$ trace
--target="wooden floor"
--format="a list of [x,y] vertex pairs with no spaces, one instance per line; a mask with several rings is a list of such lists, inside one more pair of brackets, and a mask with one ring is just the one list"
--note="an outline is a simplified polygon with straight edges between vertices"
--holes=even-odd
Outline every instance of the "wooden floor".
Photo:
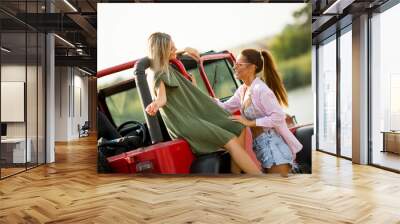
[[140,177],[129,175],[113,175],[97,174],[95,166],[96,156],[95,138],[85,138],[81,141],[57,145],[55,164],[40,167],[0,181],[0,223],[172,223],[325,223],[400,223],[400,175],[368,166],[352,165],[350,161],[336,158],[319,152],[313,153],[313,175],[297,175],[286,178],[275,176],[252,177],[248,176],[234,177],[230,176],[216,177],[168,177],[162,176]]
[[26,168],[25,167],[21,168],[17,167],[19,168],[0,168],[1,170],[1,176],[2,178],[5,177],[21,172],[26,170]]
[[379,165],[393,169],[398,170],[400,170],[400,154],[398,154],[390,152],[383,152],[376,150],[378,151],[374,151],[373,158],[373,163]]
[[18,164],[17,167],[12,167],[0,168],[1,170],[0,169],[1,174],[1,178],[3,178],[19,173],[27,170],[28,169],[32,169],[38,166],[37,165],[35,162],[35,164],[31,163],[27,163],[26,167],[25,168],[25,164]]

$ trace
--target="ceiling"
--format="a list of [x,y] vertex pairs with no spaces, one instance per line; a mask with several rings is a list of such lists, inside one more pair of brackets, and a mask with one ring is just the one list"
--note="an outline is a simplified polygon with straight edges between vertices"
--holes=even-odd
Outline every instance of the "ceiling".
[[335,33],[339,29],[341,29],[350,24],[351,24],[353,18],[365,13],[371,12],[373,11],[390,0],[312,0],[313,11],[312,12],[312,31],[313,45],[328,37]]
[[87,0],[47,0],[47,8],[45,0],[29,0],[25,1],[11,0],[0,0],[0,6],[1,42],[3,47],[13,50],[5,55],[2,51],[2,60],[11,61],[15,62],[19,60],[24,59],[26,54],[28,59],[35,57],[36,51],[44,49],[44,43],[40,42],[44,37],[39,33],[50,32],[57,34],[55,38],[55,60],[56,66],[78,66],[93,74],[96,72],[96,63],[97,53],[96,49],[97,39],[96,33],[97,27],[97,3],[105,1]]

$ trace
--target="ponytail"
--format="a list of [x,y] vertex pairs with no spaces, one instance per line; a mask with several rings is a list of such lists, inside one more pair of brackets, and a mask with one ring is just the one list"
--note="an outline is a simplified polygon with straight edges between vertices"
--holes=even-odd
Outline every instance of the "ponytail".
[[263,66],[264,66],[263,71],[261,78],[274,93],[277,98],[277,99],[281,106],[283,106],[287,107],[288,105],[288,98],[286,90],[284,86],[281,78],[277,70],[276,65],[272,56],[269,52],[262,50],[261,53],[262,56],[264,61]]

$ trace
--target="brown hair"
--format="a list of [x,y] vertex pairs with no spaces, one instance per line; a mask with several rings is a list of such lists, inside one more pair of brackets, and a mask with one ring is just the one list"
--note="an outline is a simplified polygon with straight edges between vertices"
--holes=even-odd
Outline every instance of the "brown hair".
[[277,98],[278,102],[283,106],[288,106],[288,98],[287,93],[279,73],[275,62],[271,54],[264,50],[259,51],[254,49],[245,49],[240,53],[246,58],[248,62],[256,66],[256,73],[257,73],[264,69],[261,78],[274,93]]

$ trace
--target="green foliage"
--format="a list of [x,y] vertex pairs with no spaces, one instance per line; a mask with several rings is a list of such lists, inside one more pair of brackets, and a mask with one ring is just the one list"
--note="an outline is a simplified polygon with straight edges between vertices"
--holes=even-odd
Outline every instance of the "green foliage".
[[270,50],[277,60],[292,58],[303,54],[311,49],[311,5],[307,4],[306,6],[298,11],[294,12],[293,16],[297,19],[294,24],[288,24],[279,35],[275,36],[267,46]]
[[287,25],[283,32],[272,39],[268,47],[277,60],[283,60],[299,56],[310,50],[311,50],[311,29],[302,27],[297,25]]
[[294,24],[288,24],[280,34],[271,39],[267,45],[269,49],[275,58],[278,64],[278,68],[282,74],[284,83],[287,90],[295,89],[295,88],[311,84],[311,9],[311,4],[307,4],[305,7],[293,13],[295,20]]
[[302,86],[311,85],[311,51],[308,52],[300,56],[286,61],[282,63],[278,64],[279,71],[283,76],[283,81],[286,88],[289,91]]

